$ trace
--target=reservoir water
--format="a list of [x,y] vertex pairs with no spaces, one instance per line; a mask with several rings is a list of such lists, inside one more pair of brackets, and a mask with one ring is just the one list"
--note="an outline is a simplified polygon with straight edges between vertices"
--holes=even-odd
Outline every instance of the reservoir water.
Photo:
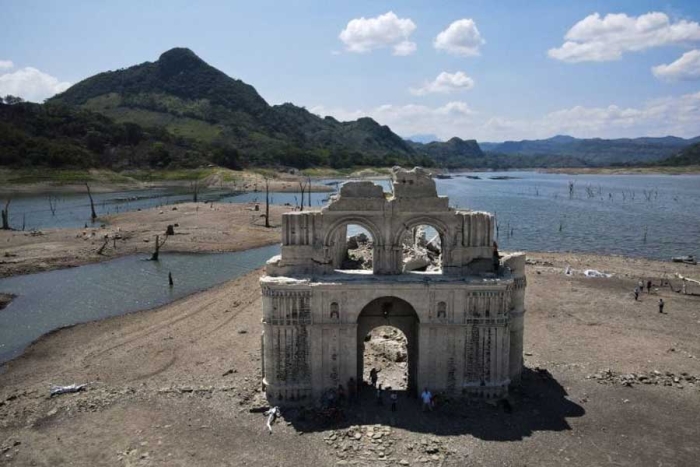
[[[438,194],[450,196],[451,205],[464,209],[485,210],[496,214],[499,226],[498,243],[502,249],[533,251],[567,251],[625,255],[667,260],[676,255],[694,254],[700,257],[700,175],[570,175],[529,172],[481,173],[458,174],[454,178],[437,180]],[[12,226],[20,227],[24,218],[26,228],[80,227],[89,222],[89,202],[84,194],[59,197],[55,216],[51,213],[46,196],[17,197],[11,204]],[[160,189],[95,195],[97,214],[101,215],[191,200],[191,194]],[[246,203],[264,203],[265,194],[260,192],[238,194],[213,191],[202,193],[201,198],[221,202]],[[272,204],[296,206],[299,200],[299,193],[271,193]],[[317,207],[325,203],[331,193],[311,193],[311,206]],[[388,180],[375,181],[390,191]],[[319,180],[333,188],[337,180]],[[573,193],[569,193],[569,182],[573,182]],[[514,177],[509,179],[493,179],[493,177]],[[481,178],[472,180],[464,175]]]
[[[0,310],[0,364],[20,355],[24,348],[43,334],[62,327],[160,306],[190,294],[240,276],[259,268],[269,258],[279,253],[278,245],[238,252],[213,254],[162,254],[159,262],[146,261],[147,255],[135,255],[79,267],[0,279],[0,292],[18,295],[4,310]],[[168,284],[168,271],[173,271],[175,286],[171,288]]]

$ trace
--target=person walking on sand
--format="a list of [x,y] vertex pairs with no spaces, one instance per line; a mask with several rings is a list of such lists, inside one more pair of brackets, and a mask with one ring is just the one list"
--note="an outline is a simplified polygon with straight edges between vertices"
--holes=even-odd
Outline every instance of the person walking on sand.
[[664,313],[663,308],[664,310],[664,303],[663,299],[660,298],[658,304],[659,309],[659,313],[662,314]]
[[428,411],[432,411],[432,393],[427,389],[429,388],[425,387],[423,393],[421,394],[422,404],[422,411],[425,412],[427,407]]
[[650,294],[652,285],[652,281],[650,280],[648,280],[647,283],[647,293]]
[[637,301],[640,293],[640,289],[638,285],[634,290],[634,297],[635,301]]

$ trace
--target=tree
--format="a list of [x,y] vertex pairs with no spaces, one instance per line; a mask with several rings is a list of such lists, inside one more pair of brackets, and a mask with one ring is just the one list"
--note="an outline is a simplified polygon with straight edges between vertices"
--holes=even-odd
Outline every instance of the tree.
[[9,94],[5,96],[4,100],[7,105],[11,105],[23,103],[25,101],[21,97],[9,95]]
[[88,183],[87,182],[85,183],[87,190],[87,192],[89,197],[91,209],[91,221],[93,222],[95,221],[97,217],[94,206],[93,197],[92,199],[90,188]]
[[269,218],[269,206],[270,202],[269,197],[269,178],[265,176],[264,181],[265,181],[266,199],[265,220],[265,227],[268,228],[270,227]]
[[218,147],[213,151],[212,156],[212,162],[220,166],[234,170],[241,170],[242,166],[240,162],[240,157],[238,152],[235,148],[227,147]]
[[164,245],[168,238],[167,234],[162,242],[159,241],[159,235],[156,235],[155,245],[155,249],[150,259],[152,261],[158,261],[159,259],[159,253],[162,246]]
[[9,221],[9,206],[11,202],[11,198],[10,197],[5,204],[5,208],[0,212],[2,220],[2,229],[5,230],[10,230]]

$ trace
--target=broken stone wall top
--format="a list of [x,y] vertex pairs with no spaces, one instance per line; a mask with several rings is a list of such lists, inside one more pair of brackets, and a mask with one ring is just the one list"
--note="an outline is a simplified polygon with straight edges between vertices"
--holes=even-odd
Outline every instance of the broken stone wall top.
[[421,167],[416,167],[411,170],[407,170],[400,167],[395,167],[392,169],[394,198],[433,198],[437,197],[436,185],[430,173]]

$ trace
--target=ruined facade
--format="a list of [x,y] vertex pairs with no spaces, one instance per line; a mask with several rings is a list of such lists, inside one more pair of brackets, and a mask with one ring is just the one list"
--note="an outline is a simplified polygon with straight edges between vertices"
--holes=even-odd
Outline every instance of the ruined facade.
[[[409,391],[428,386],[434,393],[443,391],[455,396],[501,397],[507,393],[509,385],[519,381],[522,365],[524,298],[525,292],[525,254],[514,254],[503,257],[498,272],[493,259],[494,217],[489,213],[451,209],[446,198],[437,196],[435,183],[428,173],[418,167],[410,171],[395,168],[393,172],[393,193],[385,193],[381,187],[368,181],[346,183],[328,205],[318,211],[284,213],[282,221],[282,253],[268,261],[261,283],[263,298],[263,373],[267,399],[274,404],[314,403],[329,389],[362,379],[364,337],[375,327],[384,325],[395,326],[407,336]],[[403,250],[401,241],[407,231],[421,225],[431,226],[440,235],[442,271],[438,272],[403,272]],[[360,225],[373,237],[373,270],[339,270],[347,253],[347,225]]]

